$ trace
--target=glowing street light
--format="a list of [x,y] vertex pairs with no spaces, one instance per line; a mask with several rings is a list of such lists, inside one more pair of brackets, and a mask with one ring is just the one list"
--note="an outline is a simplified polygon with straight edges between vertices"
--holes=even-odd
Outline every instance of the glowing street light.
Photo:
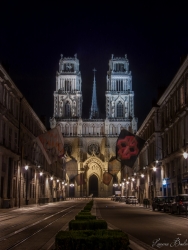
[[27,164],[25,167],[25,170],[29,170],[27,169],[29,168]]
[[153,171],[156,171],[158,169],[155,167],[153,167]]
[[166,185],[167,183],[166,179],[163,179],[163,185]]
[[187,159],[188,157],[188,153],[186,152],[184,152],[183,155],[184,159]]
[[141,174],[142,179],[144,176],[144,174]]

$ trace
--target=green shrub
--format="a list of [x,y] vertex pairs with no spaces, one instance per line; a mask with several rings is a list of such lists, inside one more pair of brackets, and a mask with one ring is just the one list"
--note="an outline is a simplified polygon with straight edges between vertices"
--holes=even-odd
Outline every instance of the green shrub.
[[91,205],[93,206],[93,200],[92,200],[86,204]]
[[90,213],[92,212],[79,212],[78,215],[87,215],[87,216],[92,214]]
[[75,218],[75,220],[96,220],[96,216],[94,215],[76,215]]
[[69,222],[69,230],[94,230],[103,229],[107,229],[107,222],[104,220],[73,220]]
[[80,211],[86,213],[92,211],[90,210],[83,210],[85,209],[82,210]]
[[84,210],[89,210],[89,212],[92,208],[92,206],[88,205],[87,204],[84,208]]
[[90,249],[91,250],[99,249],[106,250],[112,250],[116,249],[120,250],[124,250],[128,249],[129,241],[127,234],[126,234],[120,230],[85,230],[75,231],[71,230],[73,231],[60,231],[56,236],[55,240],[56,250],[69,250],[73,249],[86,250]]

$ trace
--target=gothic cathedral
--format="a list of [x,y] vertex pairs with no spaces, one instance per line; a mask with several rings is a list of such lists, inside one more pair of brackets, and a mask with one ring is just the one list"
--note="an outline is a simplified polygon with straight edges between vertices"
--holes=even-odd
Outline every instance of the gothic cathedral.
[[100,119],[99,114],[97,100],[96,90],[97,82],[96,84],[95,68],[94,73],[92,99],[90,113],[87,119],[82,119],[82,103],[83,99],[82,92],[82,82],[81,73],[79,70],[79,61],[76,54],[73,58],[65,58],[62,54],[59,63],[59,70],[56,77],[56,89],[54,92],[54,112],[53,117],[50,121],[51,129],[59,125],[64,138],[65,156],[66,154],[65,162],[66,174],[65,179],[68,188],[67,191],[69,196],[79,197],[92,195],[95,197],[108,197],[114,193],[114,183],[119,186],[123,177],[121,171],[121,166],[120,162],[116,160],[116,142],[122,128],[124,128],[135,134],[137,130],[137,119],[134,115],[134,93],[132,90],[132,76],[129,70],[129,62],[126,55],[121,58],[112,56],[109,62],[109,70],[107,74],[105,98],[106,98],[106,119]]

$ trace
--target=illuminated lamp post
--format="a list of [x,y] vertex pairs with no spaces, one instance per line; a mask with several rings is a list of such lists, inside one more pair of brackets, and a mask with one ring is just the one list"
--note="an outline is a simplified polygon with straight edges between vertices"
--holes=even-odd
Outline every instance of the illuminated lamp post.
[[26,197],[25,204],[28,205],[28,167],[29,169],[28,165],[25,166],[26,174]]
[[130,195],[129,194],[129,183],[131,182],[127,181],[126,182],[127,185],[126,186],[127,193],[126,191],[126,196]]

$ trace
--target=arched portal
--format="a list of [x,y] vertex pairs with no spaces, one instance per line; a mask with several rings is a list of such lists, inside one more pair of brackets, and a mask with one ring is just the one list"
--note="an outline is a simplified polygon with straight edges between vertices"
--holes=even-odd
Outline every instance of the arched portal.
[[94,174],[90,176],[89,181],[89,195],[93,194],[93,197],[98,197],[98,177],[97,179],[96,174],[95,176]]

